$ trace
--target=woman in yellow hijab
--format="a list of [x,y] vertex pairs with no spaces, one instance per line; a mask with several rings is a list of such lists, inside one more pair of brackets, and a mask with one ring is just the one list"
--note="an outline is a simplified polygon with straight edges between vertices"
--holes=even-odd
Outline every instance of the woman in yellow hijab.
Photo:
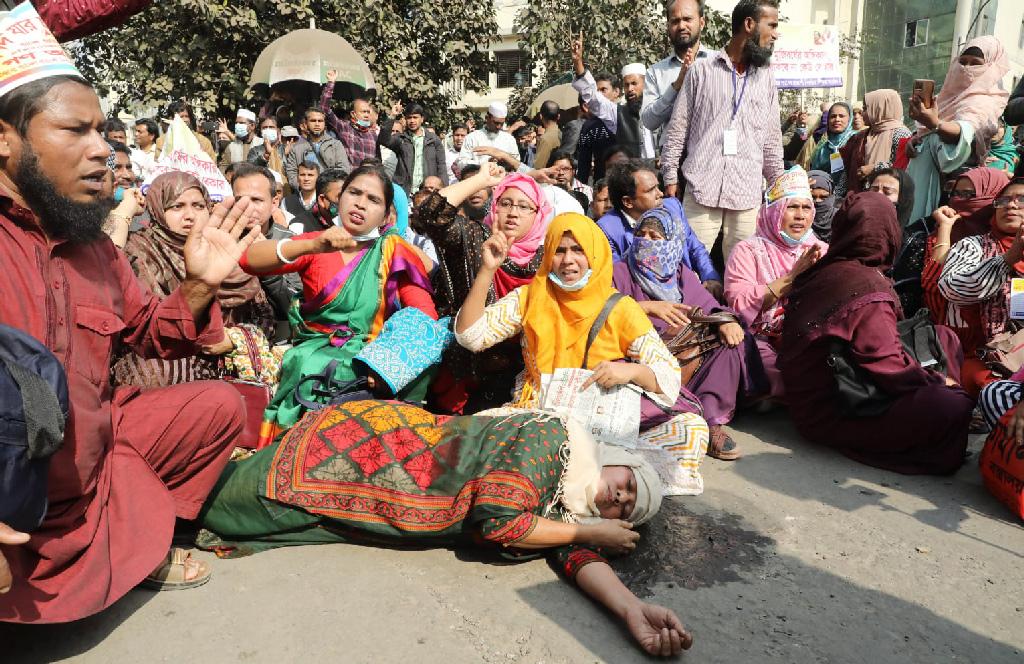
[[[594,371],[589,381],[605,388],[631,383],[640,387],[650,399],[663,408],[670,408],[680,396],[680,367],[654,329],[645,313],[632,298],[623,297],[616,303],[587,351],[588,334],[614,290],[612,283],[613,262],[607,237],[591,219],[577,213],[565,213],[554,218],[545,236],[543,260],[535,278],[489,306],[484,306],[495,272],[507,255],[509,242],[505,235],[493,234],[483,245],[481,267],[455,322],[457,342],[474,353],[521,334],[525,370],[517,382],[512,401],[519,408],[538,408],[542,376],[561,368],[585,368]],[[664,478],[670,494],[698,494],[704,488],[697,468],[707,446],[707,426],[696,413],[683,413],[642,433],[639,442],[670,450],[682,470],[671,469],[672,477]]]

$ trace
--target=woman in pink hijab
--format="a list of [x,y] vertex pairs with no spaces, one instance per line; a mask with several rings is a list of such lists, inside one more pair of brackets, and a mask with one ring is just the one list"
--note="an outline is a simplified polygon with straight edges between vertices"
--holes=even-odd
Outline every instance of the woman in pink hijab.
[[795,278],[827,252],[828,245],[815,238],[812,228],[815,212],[808,176],[802,168],[795,166],[780,177],[767,194],[767,202],[759,209],[755,234],[738,244],[730,255],[725,272],[725,295],[728,305],[740,315],[754,334],[771,388],[770,396],[777,399],[783,396],[781,377],[775,365],[776,348],[781,332],[787,295]]
[[999,130],[1000,120],[1010,95],[1002,86],[1002,80],[1009,70],[1009,61],[1001,42],[993,36],[983,36],[970,41],[951,64],[942,87],[930,106],[916,95],[911,98],[910,115],[919,125],[916,135],[908,145],[908,154],[912,157],[906,171],[915,183],[915,200],[910,219],[917,219],[928,215],[939,206],[944,176],[969,163],[983,164],[992,138]]
[[[453,318],[464,302],[482,261],[480,248],[493,232],[501,232],[512,242],[509,255],[496,274],[486,304],[491,304],[515,289],[532,281],[543,256],[542,242],[555,211],[537,181],[520,173],[507,174],[494,163],[486,163],[478,172],[431,195],[414,208],[410,221],[413,230],[429,238],[435,244],[439,265],[433,279],[438,311]],[[439,374],[432,387],[432,406],[440,411],[461,414],[470,414],[484,408],[501,405],[508,401],[515,377],[523,367],[519,340],[515,339],[478,354],[471,354],[455,344],[446,352]],[[472,219],[470,208],[486,201],[488,192],[487,212],[482,221]]]

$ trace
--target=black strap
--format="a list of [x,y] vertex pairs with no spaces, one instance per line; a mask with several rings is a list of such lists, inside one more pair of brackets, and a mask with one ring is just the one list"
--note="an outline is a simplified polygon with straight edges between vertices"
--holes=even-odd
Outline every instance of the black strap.
[[19,389],[22,400],[23,415],[27,431],[27,455],[29,459],[41,459],[51,456],[62,444],[64,437],[65,420],[59,399],[50,384],[40,376],[16,363],[0,356],[0,361],[7,370]]
[[608,299],[592,325],[588,335],[584,356],[581,368],[586,369],[588,364],[589,351],[592,344],[605,324],[609,315],[616,305],[624,296],[621,292],[614,292]]

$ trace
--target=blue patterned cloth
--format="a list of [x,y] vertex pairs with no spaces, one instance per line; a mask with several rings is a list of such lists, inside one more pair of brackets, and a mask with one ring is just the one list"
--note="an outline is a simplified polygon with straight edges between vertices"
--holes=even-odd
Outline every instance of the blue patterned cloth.
[[638,231],[648,224],[653,222],[660,226],[666,240],[652,240],[638,236],[634,237],[631,245],[627,250],[625,259],[633,278],[644,292],[655,301],[681,302],[682,298],[678,283],[677,274],[685,252],[685,246],[682,239],[679,225],[673,215],[662,206],[647,211],[640,219],[637,225]]
[[448,317],[435,321],[416,307],[405,307],[394,313],[384,324],[378,336],[355,356],[353,363],[360,362],[381,377],[388,385],[393,395],[406,387],[431,366],[440,362],[443,352],[453,338]]

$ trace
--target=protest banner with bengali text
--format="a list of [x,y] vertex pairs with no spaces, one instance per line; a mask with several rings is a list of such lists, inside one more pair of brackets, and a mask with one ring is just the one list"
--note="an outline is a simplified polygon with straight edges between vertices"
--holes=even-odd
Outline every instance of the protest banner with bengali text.
[[180,117],[175,117],[165,135],[162,150],[141,188],[145,194],[155,178],[164,173],[179,171],[193,175],[205,186],[212,201],[218,202],[232,195],[232,188],[218,167],[201,148],[196,137]]
[[44,78],[63,75],[82,77],[67,54],[40,17],[33,5],[26,1],[9,11],[0,13],[0,45],[4,54],[0,61],[0,97],[19,87]]
[[771,63],[773,73],[779,89],[818,88],[842,87],[844,83],[839,56],[839,30],[834,26],[820,25],[784,24],[779,27],[780,36],[774,47]]

